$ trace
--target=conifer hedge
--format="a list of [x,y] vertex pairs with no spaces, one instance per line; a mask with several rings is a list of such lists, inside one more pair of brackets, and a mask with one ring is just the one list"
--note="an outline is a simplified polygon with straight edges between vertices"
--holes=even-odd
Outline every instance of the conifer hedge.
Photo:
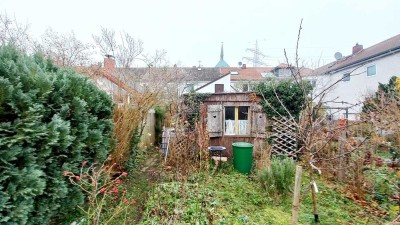
[[82,161],[91,161],[102,160],[107,156],[110,146],[112,127],[112,116],[113,104],[111,98],[104,92],[100,90],[86,78],[70,70],[57,68],[50,62],[39,56],[30,57],[20,54],[14,47],[0,47],[0,224],[47,224],[54,218],[59,218],[76,209],[76,205],[82,203],[84,199],[83,193],[77,188],[72,186],[63,176],[63,170],[76,172],[80,169]]

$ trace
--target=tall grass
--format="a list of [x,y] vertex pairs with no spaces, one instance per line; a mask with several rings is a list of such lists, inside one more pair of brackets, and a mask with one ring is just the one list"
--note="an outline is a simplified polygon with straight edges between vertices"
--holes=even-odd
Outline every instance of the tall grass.
[[258,179],[262,186],[264,188],[268,195],[273,196],[285,196],[291,192],[294,183],[295,169],[295,162],[291,158],[285,157],[277,158],[279,157],[273,157],[271,161],[270,167],[266,167],[259,170],[257,174]]

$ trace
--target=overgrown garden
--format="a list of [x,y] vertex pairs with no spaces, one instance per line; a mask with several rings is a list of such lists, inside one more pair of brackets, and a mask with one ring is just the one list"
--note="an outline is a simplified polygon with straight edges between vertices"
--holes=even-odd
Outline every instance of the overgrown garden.
[[[235,170],[231,159],[216,165],[210,158],[209,148],[210,139],[207,129],[207,109],[202,103],[210,94],[190,93],[182,97],[176,91],[180,78],[177,70],[169,72],[161,66],[165,52],[158,52],[153,56],[143,54],[143,43],[126,33],[118,45],[114,31],[103,28],[95,40],[103,54],[117,56],[116,61],[123,68],[117,72],[128,83],[146,83],[140,91],[123,87],[111,96],[98,88],[89,77],[93,71],[84,75],[76,73],[79,58],[86,60],[85,54],[70,60],[64,55],[58,55],[51,41],[45,42],[41,54],[27,55],[23,43],[15,42],[13,46],[3,45],[0,49],[0,224],[225,224],[294,224],[292,216],[298,214],[298,224],[311,224],[319,221],[323,224],[380,224],[392,222],[399,215],[400,141],[400,78],[393,77],[387,84],[379,84],[379,91],[365,100],[363,110],[359,121],[333,120],[327,113],[328,106],[322,97],[327,89],[320,94],[301,76],[297,59],[291,78],[279,81],[272,79],[259,84],[250,95],[260,95],[260,103],[269,121],[265,142],[259,153],[254,155],[254,164],[251,175],[242,175]],[[297,139],[296,153],[291,156],[273,153],[271,146],[277,140],[271,128],[275,117],[284,118],[293,125],[294,130],[284,134]],[[155,142],[144,144],[143,137],[153,135],[145,132],[148,114],[153,108],[155,112]],[[135,60],[142,60],[148,65],[149,71],[143,79],[136,78],[129,69]],[[69,40],[86,51],[88,47],[78,43],[73,35]],[[303,166],[303,174],[295,178],[296,166]],[[164,132],[166,126],[173,132],[173,138]],[[48,31],[53,35],[54,41],[60,41],[58,34]],[[299,188],[295,190],[295,181],[300,179]],[[292,204],[296,195],[299,205]],[[159,147],[167,141],[167,147]]]

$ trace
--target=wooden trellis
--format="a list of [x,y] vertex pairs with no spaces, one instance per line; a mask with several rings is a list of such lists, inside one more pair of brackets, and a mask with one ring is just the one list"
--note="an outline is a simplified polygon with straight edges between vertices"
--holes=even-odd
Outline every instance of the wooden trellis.
[[273,139],[272,148],[272,154],[277,155],[286,155],[292,158],[297,158],[297,156],[300,151],[298,148],[297,143],[296,133],[297,129],[296,128],[296,124],[292,121],[284,117],[279,117],[281,118],[274,117],[272,121],[273,121],[272,134]]

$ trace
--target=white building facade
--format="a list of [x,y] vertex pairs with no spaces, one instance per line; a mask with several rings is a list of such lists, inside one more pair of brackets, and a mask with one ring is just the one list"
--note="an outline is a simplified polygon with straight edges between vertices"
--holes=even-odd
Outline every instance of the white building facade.
[[368,48],[363,49],[362,45],[357,45],[353,47],[353,54],[344,58],[340,58],[336,61],[315,70],[312,79],[315,83],[316,87],[314,97],[322,92],[326,92],[323,101],[328,108],[328,113],[331,112],[336,119],[341,118],[347,118],[351,120],[356,120],[362,109],[362,104],[366,97],[370,96],[378,90],[379,83],[387,84],[392,76],[400,76],[400,35],[398,35]]

